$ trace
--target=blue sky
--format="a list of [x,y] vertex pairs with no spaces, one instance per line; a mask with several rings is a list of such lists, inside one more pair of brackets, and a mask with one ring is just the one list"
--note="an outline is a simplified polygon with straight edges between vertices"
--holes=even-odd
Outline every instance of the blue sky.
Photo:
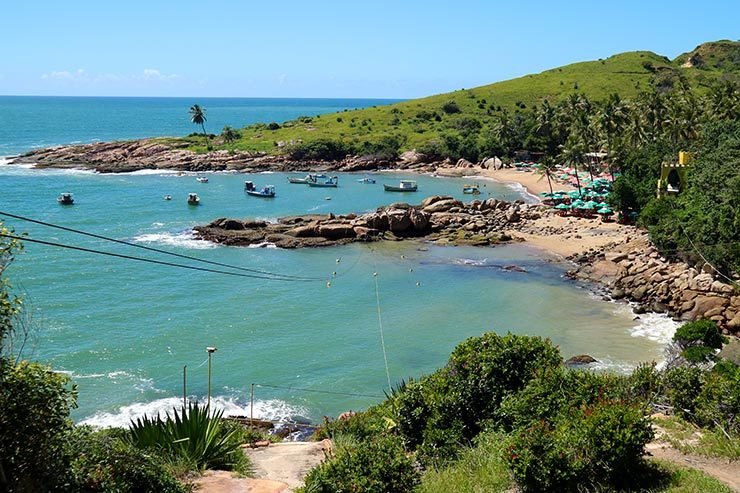
[[739,38],[740,1],[705,2],[632,0],[594,1],[472,1],[401,0],[289,1],[216,0],[206,1],[133,0],[119,1],[56,0],[8,1],[0,7],[3,40],[0,44],[0,95],[218,96],[251,97],[369,97],[412,98],[491,83],[578,61],[602,58],[624,51],[650,50],[672,58],[707,40]]

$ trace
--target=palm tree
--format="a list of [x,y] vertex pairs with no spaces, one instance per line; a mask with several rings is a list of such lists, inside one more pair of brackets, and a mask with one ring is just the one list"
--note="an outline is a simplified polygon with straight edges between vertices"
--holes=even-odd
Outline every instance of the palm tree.
[[241,135],[238,131],[227,125],[223,129],[221,135],[225,142],[230,143],[235,141],[239,139]]
[[191,122],[197,125],[201,125],[207,149],[211,149],[208,142],[208,137],[204,125],[206,118],[205,113],[205,109],[201,107],[197,104],[195,104],[190,108],[189,113],[191,117]]
[[561,148],[561,158],[564,162],[568,162],[572,164],[575,170],[575,175],[579,194],[582,193],[578,171],[578,163],[582,161],[584,150],[583,143],[576,133],[571,133],[566,142]]
[[550,157],[551,156],[546,156],[539,165],[537,172],[547,178],[550,194],[553,194],[553,189],[552,184],[551,177],[554,172],[555,168],[555,164]]

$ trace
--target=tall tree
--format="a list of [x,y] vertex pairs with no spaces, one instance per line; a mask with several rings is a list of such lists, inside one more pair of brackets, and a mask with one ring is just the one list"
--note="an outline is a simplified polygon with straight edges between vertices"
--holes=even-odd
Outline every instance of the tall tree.
[[193,124],[200,125],[202,129],[207,149],[211,149],[208,142],[208,136],[205,129],[204,124],[206,120],[205,109],[198,105],[199,104],[195,104],[190,108],[189,113],[191,117],[191,121]]

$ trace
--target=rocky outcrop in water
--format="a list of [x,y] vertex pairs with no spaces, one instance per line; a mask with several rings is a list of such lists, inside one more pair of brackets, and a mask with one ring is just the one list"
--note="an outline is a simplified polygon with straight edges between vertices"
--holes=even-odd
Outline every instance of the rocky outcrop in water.
[[[34,164],[40,168],[75,168],[92,169],[100,173],[127,172],[148,169],[162,169],[197,172],[234,170],[249,171],[333,171],[356,172],[384,169],[408,170],[419,172],[434,172],[441,167],[454,167],[452,162],[430,162],[426,156],[415,151],[404,152],[396,161],[389,161],[373,156],[348,156],[338,161],[291,161],[288,157],[259,152],[218,150],[202,153],[197,153],[187,149],[187,143],[165,138],[156,138],[128,141],[106,142],[78,145],[52,147],[31,151],[14,159],[11,163],[24,164]],[[484,168],[500,167],[501,161],[496,158],[484,158],[478,165]],[[461,159],[457,164],[460,171],[472,167],[473,163]]]
[[496,199],[476,200],[467,204],[448,196],[432,196],[415,206],[405,203],[395,203],[365,214],[332,215],[305,215],[280,218],[276,224],[261,221],[220,218],[208,224],[194,228],[198,238],[228,245],[274,245],[281,248],[315,247],[337,245],[357,241],[392,240],[406,238],[424,238],[441,244],[470,245],[492,245],[513,240],[505,231],[519,226],[523,220],[539,217],[539,207],[526,205],[521,202],[510,203]]
[[614,299],[626,299],[637,303],[636,312],[650,311],[669,314],[678,320],[689,321],[700,319],[713,319],[723,330],[725,334],[733,333],[740,334],[740,291],[718,276],[707,263],[700,271],[682,262],[673,262],[661,256],[655,247],[649,244],[646,238],[641,237],[621,245],[616,245],[573,259],[581,265],[568,274],[575,279],[598,282],[607,287],[610,297]]

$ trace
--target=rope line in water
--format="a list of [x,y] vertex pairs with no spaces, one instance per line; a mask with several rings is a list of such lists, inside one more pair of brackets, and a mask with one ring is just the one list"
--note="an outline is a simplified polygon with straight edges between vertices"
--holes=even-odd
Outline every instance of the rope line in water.
[[389,393],[392,389],[388,364],[386,348],[384,338],[384,332],[382,322],[381,304],[380,301],[379,286],[377,270],[377,262],[373,256],[374,261],[375,271],[373,274],[375,289],[377,312],[378,323],[385,369]]
[[365,394],[344,392],[311,389],[301,388],[289,386],[279,386],[267,384],[262,384],[254,383],[253,385],[257,387],[279,389],[300,391],[302,392],[321,393],[326,394],[347,396],[356,397],[382,398],[385,396]]
[[213,269],[144,258],[91,249],[87,248],[35,239],[14,235],[0,233],[0,237],[5,237],[22,241],[40,244],[62,248],[89,253],[149,263],[198,271],[248,278],[274,281],[295,282],[317,282],[312,279],[293,279],[255,275]]
[[288,279],[313,280],[325,280],[325,278],[298,276],[276,273],[257,269],[253,269],[209,260],[159,249],[123,240],[113,238],[55,224],[1,211],[0,215],[53,228],[103,240],[121,244],[132,247],[185,259],[232,269]]

